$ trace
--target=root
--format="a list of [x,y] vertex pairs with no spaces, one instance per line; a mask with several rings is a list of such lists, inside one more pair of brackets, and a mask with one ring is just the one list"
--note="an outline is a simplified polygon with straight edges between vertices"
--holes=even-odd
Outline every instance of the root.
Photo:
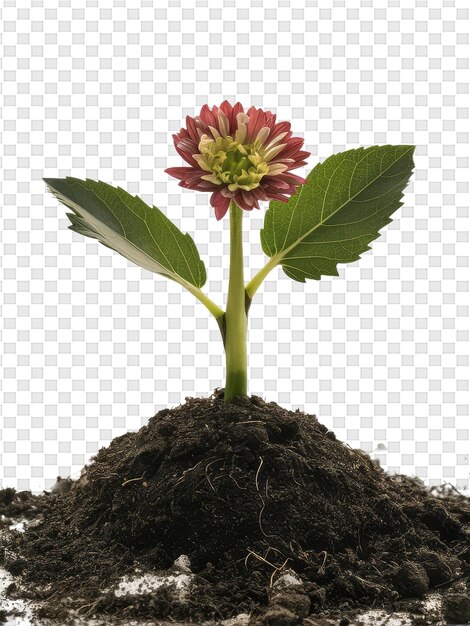
[[246,487],[241,487],[237,481],[232,475],[232,473],[231,472],[228,476],[236,485],[240,490],[246,490]]
[[273,588],[272,587],[274,583],[274,576],[278,575],[284,569],[286,565],[291,559],[287,558],[282,565],[274,570],[270,578],[270,581],[269,588]]
[[[245,567],[247,567],[247,562],[250,555],[255,557],[260,561],[274,569],[270,577],[269,588],[272,588],[274,581],[274,577],[282,571],[285,567],[288,562],[293,559],[287,558],[281,566],[277,566],[269,561],[264,557],[249,549],[248,548],[248,553],[245,559]],[[268,548],[267,555],[269,552],[270,548]]]
[[144,475],[140,476],[142,477],[131,478],[133,479],[125,480],[122,484],[122,486],[124,486],[133,482],[139,481],[144,479]]
[[208,471],[209,467],[213,464],[219,461],[220,461],[224,460],[221,458],[217,458],[208,463],[205,468],[205,472],[206,478],[211,488],[215,493],[216,491],[216,490],[211,481],[210,478]]
[[100,602],[102,598],[97,598],[99,599],[94,602],[89,604],[83,605],[82,606],[77,608],[76,611],[78,613],[82,613],[80,612],[84,609],[88,609],[84,614],[84,616],[91,614]]
[[[265,533],[265,532],[262,526],[262,518],[265,507],[265,500],[261,494],[258,481],[260,471],[264,462],[263,458],[259,456],[260,460],[260,463],[255,476],[255,481],[256,491],[258,492],[262,505],[258,517],[258,522],[261,532],[266,537],[270,536]],[[267,480],[266,482],[266,494],[267,492]]]
[[200,461],[192,467],[185,470],[183,472],[180,478],[179,478],[175,484],[176,485],[178,484],[185,479],[187,473],[188,473],[196,469],[202,462],[203,461]]
[[248,549],[248,553],[245,559],[245,566],[247,569],[247,563],[250,556],[254,556],[255,558],[271,567],[275,570],[277,569],[277,566],[272,563],[265,558],[250,549]]
[[264,462],[264,461],[261,456],[260,459],[260,463],[256,473],[255,480],[256,489],[259,493],[258,477],[262,466]]
[[268,534],[264,531],[262,523],[262,519],[263,515],[266,505],[266,501],[268,498],[268,494],[269,476],[266,480],[265,487],[265,491],[264,498],[261,492],[259,486],[259,475],[264,462],[263,458],[259,456],[260,462],[255,477],[255,487],[261,501],[261,508],[258,515],[258,523],[262,534],[266,537],[274,537],[278,535],[272,534]]

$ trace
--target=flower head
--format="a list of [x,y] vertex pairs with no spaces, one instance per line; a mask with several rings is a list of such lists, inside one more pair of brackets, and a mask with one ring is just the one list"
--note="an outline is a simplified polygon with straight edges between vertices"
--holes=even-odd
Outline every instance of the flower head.
[[167,168],[166,172],[180,180],[179,186],[212,193],[210,201],[215,210],[216,218],[220,220],[226,213],[232,199],[241,209],[250,210],[259,207],[259,201],[278,200],[285,202],[296,192],[296,187],[306,181],[290,171],[305,164],[310,153],[302,150],[303,138],[293,137],[290,122],[276,122],[276,115],[253,106],[245,112],[241,104],[237,103],[233,106],[225,100],[220,107],[204,105],[197,117],[186,117],[186,127],[173,136],[175,149],[190,166]]

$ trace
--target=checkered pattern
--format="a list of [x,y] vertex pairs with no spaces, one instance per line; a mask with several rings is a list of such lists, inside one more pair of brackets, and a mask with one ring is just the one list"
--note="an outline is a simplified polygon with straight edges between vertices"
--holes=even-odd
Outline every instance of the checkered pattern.
[[[0,462],[1,485],[37,489],[49,487],[57,474],[76,476],[89,457],[114,437],[144,424],[157,409],[184,401],[185,396],[206,395],[223,383],[224,359],[217,327],[204,308],[176,284],[134,266],[113,252],[68,230],[65,209],[46,191],[41,177],[73,176],[99,179],[121,186],[162,208],[183,230],[192,233],[209,270],[206,289],[219,304],[224,302],[228,276],[228,220],[216,221],[205,194],[182,190],[162,169],[182,164],[172,145],[171,134],[204,103],[218,104],[225,98],[274,110],[280,119],[291,120],[296,135],[303,134],[311,154],[309,168],[332,153],[361,145],[417,143],[415,176],[396,219],[358,263],[342,267],[339,277],[297,284],[275,269],[252,304],[249,335],[250,391],[286,406],[314,412],[342,439],[369,452],[391,470],[418,475],[432,485],[444,481],[467,487],[469,474],[469,153],[468,8],[463,0],[437,2],[285,0],[264,3],[260,0],[170,0],[166,3],[83,0],[53,2],[4,0],[2,13],[1,140],[1,244],[2,408]],[[253,275],[265,262],[258,240],[264,211],[245,215],[247,277]]]

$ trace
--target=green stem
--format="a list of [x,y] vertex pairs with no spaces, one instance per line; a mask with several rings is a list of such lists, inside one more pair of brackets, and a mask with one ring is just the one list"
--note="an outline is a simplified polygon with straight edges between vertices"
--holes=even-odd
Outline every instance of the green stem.
[[235,396],[247,396],[247,348],[246,344],[247,320],[245,309],[245,294],[243,261],[242,228],[243,211],[232,201],[230,205],[230,263],[227,305],[225,316],[226,381],[224,398],[227,403]]

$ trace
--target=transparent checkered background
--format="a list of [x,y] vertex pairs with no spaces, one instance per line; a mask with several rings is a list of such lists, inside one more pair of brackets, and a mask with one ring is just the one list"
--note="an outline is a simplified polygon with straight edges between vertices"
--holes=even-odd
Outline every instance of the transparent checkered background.
[[[64,209],[46,190],[41,177],[85,176],[117,184],[157,205],[195,239],[208,268],[207,292],[222,305],[228,277],[228,220],[215,221],[206,195],[183,191],[162,170],[181,164],[170,139],[187,114],[195,114],[203,103],[217,104],[226,99],[264,107],[289,120],[312,154],[307,171],[330,154],[360,145],[416,143],[416,172],[397,217],[359,262],[341,268],[339,277],[298,284],[277,270],[270,275],[252,305],[249,336],[250,391],[281,404],[315,413],[342,439],[371,453],[390,470],[416,474],[432,485],[445,481],[466,488],[469,476],[469,80],[469,12],[464,1],[351,1],[171,0],[154,8],[155,2],[4,0],[2,12],[1,153],[1,327],[1,485],[38,490],[49,487],[58,474],[76,476],[89,457],[114,437],[144,424],[157,409],[182,402],[185,396],[206,395],[223,383],[224,361],[217,326],[204,307],[175,284],[134,266],[106,248],[69,231]],[[253,275],[265,262],[258,240],[264,211],[245,217],[247,275]]]

